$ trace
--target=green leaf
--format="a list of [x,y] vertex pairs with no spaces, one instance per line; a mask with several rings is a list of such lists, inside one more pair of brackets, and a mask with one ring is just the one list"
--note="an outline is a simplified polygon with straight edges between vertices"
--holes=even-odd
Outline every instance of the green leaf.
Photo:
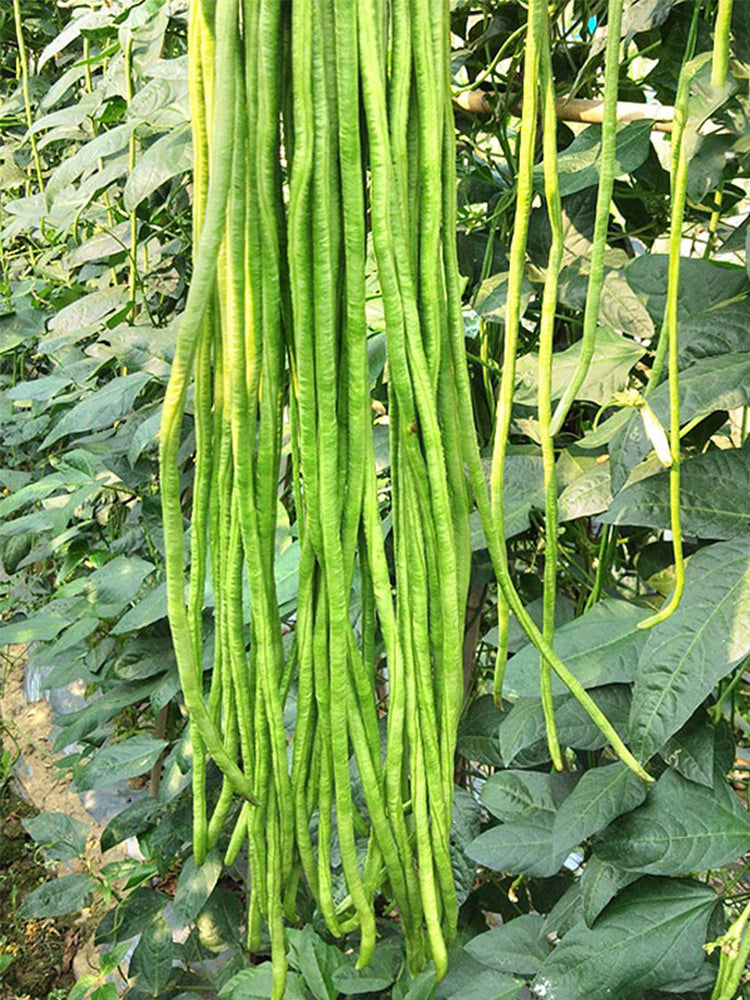
[[617,817],[639,806],[646,797],[645,784],[622,763],[615,763],[606,766],[593,768],[584,773],[571,793],[562,803],[555,816],[553,830],[556,842],[568,845],[571,849],[603,829]]
[[[722,540],[750,535],[750,508],[747,499],[750,494],[750,449],[714,449],[684,461],[681,466],[680,517],[684,533],[705,539]],[[665,529],[670,527],[669,498],[669,473],[665,471],[627,486],[616,496],[609,509],[600,519],[604,523],[634,525]]]
[[148,771],[168,745],[166,741],[144,734],[137,734],[120,743],[108,746],[98,751],[90,763],[76,769],[74,776],[74,786],[79,791],[84,791],[105,786],[141,775]]
[[563,522],[600,513],[607,509],[612,500],[611,485],[611,474],[609,462],[605,461],[588,470],[564,488],[558,499],[558,519]]
[[[90,603],[99,610],[102,618],[102,607],[114,605],[118,607],[134,599],[144,581],[155,569],[154,564],[137,556],[117,555],[87,577],[78,577],[74,582],[75,590],[85,595]],[[65,588],[61,588],[60,593],[64,596]]]
[[306,986],[312,993],[316,1000],[335,1000],[340,993],[332,981],[335,970],[346,963],[344,955],[335,947],[326,943],[313,929],[309,924],[301,930],[291,928],[286,932],[290,947],[292,963],[300,972]]
[[606,997],[610,1000],[626,1000],[646,990],[696,973],[705,957],[702,949],[711,912],[716,904],[716,896],[711,888],[692,882],[645,878],[628,888],[607,907],[591,928],[580,924],[570,930],[547,960],[534,981],[533,990],[540,1000],[589,1000],[593,997]]
[[[636,626],[644,618],[644,609],[627,602],[608,598],[597,603],[589,612],[561,627],[554,633],[553,648],[583,686],[587,688],[633,680],[640,654],[649,636]],[[538,672],[539,655],[533,644],[529,644],[509,660],[505,676],[504,691],[519,697],[527,697],[537,694],[539,689]],[[553,674],[553,692],[557,694],[567,691],[562,682]]]
[[118,421],[123,419],[132,409],[136,399],[145,386],[153,378],[149,372],[136,372],[129,375],[117,377],[108,382],[101,388],[86,397],[71,409],[56,423],[42,442],[40,448],[46,448],[67,435],[99,430],[113,426]]
[[530,817],[540,812],[554,813],[560,804],[571,791],[576,781],[575,775],[568,773],[546,773],[534,771],[510,770],[501,770],[490,776],[482,787],[480,795],[481,801],[494,816],[503,821]]
[[678,610],[657,629],[651,631],[641,656],[635,681],[630,724],[632,746],[639,759],[647,760],[684,724],[717,684],[750,650],[750,587],[747,582],[750,563],[750,539],[738,539],[731,542],[722,542],[702,548],[692,556],[686,568],[685,590]]
[[[264,962],[252,968],[243,970],[238,973],[222,986],[218,993],[222,1000],[267,1000],[272,994],[272,966],[270,962]],[[283,996],[283,1000],[307,1000],[302,979],[294,973],[287,973],[286,986]]]
[[717,766],[715,747],[718,734],[716,728],[709,721],[702,710],[699,710],[681,729],[670,738],[660,752],[665,763],[688,779],[709,788],[713,786],[717,770],[722,771],[721,765]]
[[140,934],[145,928],[162,910],[168,902],[168,898],[149,887],[141,887],[128,895],[124,900],[106,914],[98,924],[95,936],[95,944],[126,941]]
[[640,873],[627,872],[593,854],[586,863],[580,881],[581,899],[584,919],[587,925],[591,926],[602,911],[620,890],[641,877]]
[[[507,764],[515,760],[522,768],[550,760],[546,743],[544,718],[540,698],[519,698],[510,712],[505,715],[500,726],[500,748],[503,759]],[[585,710],[573,696],[557,696],[553,698],[560,744],[582,750],[596,750],[606,745],[606,739]],[[621,736],[627,741],[627,724],[631,699],[629,686],[624,684],[613,684],[589,690],[589,694]]]
[[626,870],[658,875],[680,875],[715,868],[734,860],[745,853],[750,842],[750,816],[732,789],[720,780],[713,789],[689,781],[669,768],[658,780],[645,805],[618,820],[605,834],[596,848],[596,855]]
[[452,962],[447,975],[436,987],[436,997],[440,1000],[517,1000],[524,981],[488,968],[463,951],[456,963]]
[[42,884],[27,895],[18,910],[18,916],[25,919],[32,918],[38,919],[56,917],[78,912],[90,904],[95,883],[91,876],[84,874],[70,874],[55,878]]
[[397,967],[401,964],[402,946],[398,937],[379,942],[372,960],[365,969],[357,970],[353,959],[349,959],[346,964],[340,966],[333,974],[333,985],[346,996],[377,992],[387,989],[396,979]]
[[[576,398],[602,404],[610,400],[614,392],[623,389],[627,383],[630,371],[646,350],[633,341],[622,336],[609,326],[599,326],[597,330],[593,357],[585,380]],[[552,358],[552,371],[551,396],[553,400],[560,398],[571,380],[580,358],[581,344],[580,340],[564,351],[555,352]],[[514,402],[532,404],[536,402],[538,387],[538,354],[530,353],[519,358],[517,368],[517,380]]]
[[130,837],[138,835],[156,820],[163,807],[159,802],[151,798],[147,798],[133,803],[113,818],[103,831],[100,840],[102,851],[106,851]]
[[182,926],[189,924],[198,914],[212,893],[221,873],[222,865],[218,852],[212,851],[206,858],[202,865],[198,868],[192,855],[187,860],[183,866],[179,876],[173,902],[174,911]]
[[164,916],[158,915],[145,928],[131,958],[129,966],[129,975],[136,978],[139,988],[147,993],[150,997],[157,998],[161,997],[172,975],[172,966],[175,953],[170,926]]
[[474,863],[467,854],[467,847],[480,832],[482,821],[481,809],[474,796],[464,789],[454,788],[453,819],[450,834],[450,857],[457,898],[459,906],[463,904],[469,896],[475,880],[476,871]]
[[142,629],[149,625],[166,617],[167,611],[166,582],[163,581],[151,589],[137,604],[124,614],[113,628],[112,633],[117,635]]
[[187,173],[192,167],[192,147],[190,127],[187,125],[171,130],[146,149],[136,164],[135,168],[129,175],[123,191],[123,203],[126,210],[130,213],[146,198],[164,183],[175,176]]
[[9,954],[0,954],[0,982],[2,981],[2,977],[4,973],[15,960],[16,956]]
[[538,813],[530,819],[517,820],[494,827],[481,834],[467,848],[467,854],[480,865],[495,871],[539,877],[548,877],[558,872],[569,852],[568,845],[559,846],[553,835],[554,816],[544,813]]
[[[508,649],[510,654],[515,654],[528,644],[528,637],[512,612],[511,611],[508,630]],[[559,628],[573,620],[575,613],[575,607],[570,599],[563,595],[557,594],[555,604],[555,627]],[[525,610],[541,630],[543,621],[543,598],[538,598],[525,605]],[[497,649],[498,633],[497,626],[493,626],[481,639]]]
[[[681,371],[679,388],[680,404],[680,418],[682,426],[697,417],[705,416],[716,410],[730,410],[750,403],[750,352],[738,353],[723,356],[703,358]],[[619,426],[610,443],[613,489],[618,490],[622,488],[630,472],[651,450],[640,416],[636,413],[622,411],[626,416],[618,414],[604,422],[598,429],[599,435],[606,435],[612,420],[619,420]],[[665,426],[669,426],[669,387],[665,381],[650,394],[649,402],[658,420]]]
[[[598,184],[602,151],[601,138],[601,125],[590,125],[579,133],[570,145],[558,155],[558,164],[561,196],[566,196]],[[652,124],[648,119],[618,125],[615,156],[615,177],[631,173],[644,163],[648,155]],[[534,170],[534,183],[536,188],[543,189],[543,169],[539,164]]]
[[465,951],[482,963],[502,972],[514,973],[523,976],[534,976],[553,948],[544,934],[544,918],[538,914],[524,914],[471,939],[465,946]]
[[47,855],[52,861],[69,861],[84,853],[89,830],[86,824],[64,813],[58,812],[41,812],[37,816],[22,821],[25,829],[35,842],[44,848]]
[[[473,306],[477,314],[487,321],[503,323],[505,319],[505,309],[507,300],[508,282],[508,272],[502,272],[486,278],[479,286],[475,294]],[[533,285],[524,277],[522,281],[520,315],[524,315],[534,291]]]
[[28,617],[19,621],[0,627],[0,648],[6,645],[48,641],[55,639],[70,623],[70,610],[75,602],[61,599],[53,601]]
[[501,766],[503,762],[499,747],[498,727],[503,716],[496,707],[492,695],[483,695],[473,702],[459,725],[457,749],[460,754],[469,760],[492,766]]

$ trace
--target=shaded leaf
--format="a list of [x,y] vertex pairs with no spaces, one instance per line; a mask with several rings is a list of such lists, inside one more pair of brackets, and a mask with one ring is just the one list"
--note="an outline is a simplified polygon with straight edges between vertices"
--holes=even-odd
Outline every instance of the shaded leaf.
[[44,848],[46,854],[51,860],[62,861],[72,860],[84,853],[89,830],[86,824],[62,812],[43,812],[32,818],[23,820],[23,826],[35,842]]
[[505,821],[532,816],[539,812],[554,813],[559,805],[572,790],[576,781],[575,775],[568,773],[549,773],[533,771],[511,770],[501,770],[490,776],[482,787],[480,797],[482,802],[496,818]]
[[172,975],[172,965],[175,952],[170,926],[164,917],[159,915],[146,926],[136,947],[129,964],[129,975],[136,978],[139,988],[147,993],[150,997],[157,998],[161,997]]
[[593,854],[586,863],[580,881],[581,899],[584,919],[587,925],[591,926],[602,911],[620,890],[642,876],[640,872],[627,872]]
[[633,750],[640,759],[648,759],[686,722],[715,686],[750,650],[750,538],[706,546],[692,556],[686,568],[686,583],[682,601],[677,611],[658,628],[651,631],[641,656],[634,687],[630,727]]
[[[721,540],[750,535],[750,507],[746,499],[750,493],[750,449],[714,449],[684,461],[681,467],[680,517],[684,533],[700,538]],[[669,475],[666,471],[631,484],[620,492],[600,519],[603,523],[635,525],[666,529],[670,526],[669,501]]]
[[559,870],[570,850],[567,845],[560,847],[554,838],[553,829],[554,816],[544,813],[539,813],[530,819],[516,820],[492,828],[481,834],[467,848],[467,854],[483,867],[496,871],[540,877],[549,877]]
[[731,788],[720,781],[712,789],[689,781],[669,768],[656,783],[645,805],[618,820],[605,834],[596,848],[596,854],[605,861],[609,861],[626,870],[667,875],[680,875],[718,867],[743,855],[750,843],[750,817]]
[[709,918],[716,903],[716,896],[710,887],[691,882],[644,878],[628,888],[607,907],[591,928],[581,925],[571,928],[547,960],[534,981],[533,989],[538,997],[553,1000],[588,1000],[595,996],[605,996],[612,1000],[625,1000],[645,990],[697,972],[704,958],[703,945]]
[[71,874],[58,877],[44,883],[29,893],[24,899],[18,911],[18,916],[27,919],[32,917],[38,919],[56,917],[78,912],[91,903],[94,881],[88,874]]
[[83,791],[108,785],[143,774],[148,771],[168,745],[166,741],[144,734],[137,734],[120,743],[108,746],[97,752],[91,762],[77,769],[74,776],[74,784],[77,790]]
[[[557,629],[553,641],[555,651],[584,687],[593,687],[605,684],[630,681],[634,678],[639,656],[648,636],[637,626],[644,616],[643,608],[618,600],[607,598],[595,604],[590,611]],[[506,672],[504,688],[510,694],[522,697],[534,696],[539,690],[538,670],[539,655],[533,644],[528,644],[509,660]],[[567,690],[561,681],[553,675],[553,692],[557,694]]]
[[593,768],[584,773],[571,793],[562,803],[555,816],[553,829],[557,843],[567,843],[571,849],[602,829],[617,817],[639,806],[646,798],[646,786],[622,762],[601,767]]
[[523,976],[534,975],[551,952],[552,948],[544,933],[544,918],[538,914],[525,914],[496,927],[471,939],[465,946],[465,950],[483,964],[503,972],[514,973]]

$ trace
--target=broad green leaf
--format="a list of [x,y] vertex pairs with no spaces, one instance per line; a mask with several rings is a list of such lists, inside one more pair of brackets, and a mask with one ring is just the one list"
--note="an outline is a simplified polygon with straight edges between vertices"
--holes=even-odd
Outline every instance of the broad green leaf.
[[91,762],[77,769],[74,775],[74,785],[79,792],[101,787],[141,775],[148,771],[168,745],[164,740],[154,738],[145,734],[137,734],[120,743],[107,746],[97,752]]
[[[501,272],[485,279],[479,286],[475,294],[473,306],[477,314],[486,320],[492,322],[503,323],[505,319],[505,309],[507,300],[508,280],[508,272]],[[534,291],[533,285],[524,276],[522,284],[520,311],[522,316],[527,308]]]
[[39,447],[46,448],[67,435],[100,430],[112,426],[127,415],[132,409],[136,399],[151,378],[148,372],[137,372],[132,374],[114,378],[98,390],[83,399],[63,416],[53,427]]
[[461,788],[454,788],[453,819],[450,834],[449,850],[454,882],[459,906],[463,904],[469,896],[474,884],[476,872],[474,862],[467,856],[467,847],[479,833],[482,825],[482,811],[474,795]]
[[[705,416],[716,410],[729,410],[750,403],[750,353],[744,352],[701,359],[681,371],[679,386],[681,425],[685,424],[697,417]],[[634,412],[624,412],[626,416],[614,415],[597,428],[600,434],[606,434],[611,421],[619,419],[618,429],[610,442],[613,489],[621,490],[631,471],[651,450],[640,416]],[[669,427],[669,385],[664,381],[649,397],[650,404],[657,418],[665,427]]]
[[171,977],[173,960],[176,956],[171,930],[168,921],[159,914],[146,926],[136,947],[129,964],[129,976],[135,977],[139,988],[145,991],[148,996],[158,999],[162,996]]
[[[553,643],[555,651],[584,687],[597,687],[605,684],[627,682],[634,678],[639,656],[648,636],[637,626],[644,616],[644,609],[623,601],[607,598],[595,604],[589,612],[559,628],[555,633]],[[533,644],[528,644],[509,660],[505,677],[504,691],[519,697],[531,697],[539,691],[538,669],[539,655]],[[553,693],[558,694],[567,691],[561,681],[553,675]]]
[[[622,336],[609,326],[600,326],[597,330],[593,357],[585,380],[576,398],[603,404],[611,398],[614,392],[625,388],[630,370],[646,351],[634,341]],[[581,345],[580,340],[567,349],[553,354],[551,393],[553,400],[561,397],[571,379],[580,359]],[[533,405],[536,401],[538,388],[538,354],[530,353],[519,358],[517,368],[517,381],[514,401]]]
[[547,960],[534,981],[533,990],[540,1000],[589,1000],[593,997],[606,997],[610,1000],[627,1000],[643,991],[698,972],[704,957],[703,946],[709,919],[718,898],[710,887],[691,882],[651,878],[643,878],[627,889],[609,905],[590,928],[580,924],[569,931]]
[[517,1000],[524,981],[489,968],[469,955],[465,951],[460,953],[457,961],[451,961],[447,975],[436,987],[435,996],[438,1000]]
[[484,695],[474,701],[459,725],[457,750],[461,755],[472,761],[492,766],[501,766],[503,762],[499,747],[498,726],[503,717],[496,707],[492,695]]
[[553,830],[557,842],[567,844],[571,849],[601,830],[619,816],[634,809],[642,803],[646,796],[645,784],[622,763],[615,763],[606,766],[593,768],[584,773],[571,793],[561,804],[555,816]]
[[[680,261],[680,281],[677,308],[680,327],[680,347],[682,352],[690,339],[683,344],[683,331],[691,329],[690,323],[704,323],[707,330],[714,329],[718,331],[724,323],[725,309],[740,304],[750,313],[750,300],[744,301],[750,294],[750,283],[742,267],[727,266],[725,262],[716,263],[698,258],[682,257]],[[669,259],[667,255],[650,253],[636,257],[624,269],[625,278],[647,308],[656,325],[660,327],[665,313]],[[722,352],[710,351],[705,356]]]
[[[504,717],[500,727],[500,747],[503,760],[507,763],[514,761],[520,766],[525,767],[539,764],[549,759],[546,743],[544,718],[540,698],[519,698],[509,713]],[[606,739],[585,710],[573,696],[554,695],[557,730],[561,744],[583,750],[599,749],[606,745]],[[612,684],[590,689],[589,694],[621,736],[627,741],[627,724],[631,699],[629,686],[624,684]]]
[[[225,983],[217,993],[224,1000],[267,1000],[272,994],[272,966],[270,962],[264,962],[251,968],[242,970]],[[287,973],[286,986],[283,996],[283,1000],[307,1000],[302,979],[293,972]]]
[[168,898],[149,887],[141,887],[128,895],[102,918],[96,929],[95,944],[126,941],[140,934],[145,928],[162,910],[168,902]]
[[210,896],[217,882],[222,870],[221,858],[216,851],[211,851],[201,866],[197,866],[192,854],[183,866],[179,876],[173,902],[173,906],[176,916],[183,926],[188,925],[197,915]]
[[552,948],[544,933],[544,918],[538,914],[527,914],[515,918],[473,938],[465,946],[465,951],[482,963],[502,972],[514,973],[523,976],[533,976],[548,956]]
[[481,801],[494,816],[503,821],[530,817],[539,812],[554,813],[560,804],[575,786],[576,776],[570,773],[555,773],[515,770],[501,770],[490,776],[482,787],[480,795]]
[[[750,535],[750,449],[714,449],[684,461],[681,466],[680,517],[683,531],[698,538],[720,540]],[[645,526],[664,529],[670,526],[669,501],[669,473],[663,472],[634,483],[620,492],[600,519],[603,523]]]
[[59,336],[71,334],[78,338],[96,330],[110,316],[123,305],[123,295],[121,289],[109,288],[104,290],[90,293],[62,308],[50,319],[48,325],[50,333]]
[[717,770],[721,771],[721,765],[717,766],[715,747],[718,735],[716,727],[711,724],[701,709],[676,733],[670,738],[660,752],[661,756],[668,765],[688,779],[709,788],[713,786]]
[[383,991],[395,981],[398,968],[401,964],[402,946],[400,940],[392,938],[380,942],[369,965],[361,970],[355,969],[355,959],[350,956],[347,962],[332,973],[333,985],[346,996]]
[[25,919],[34,918],[41,919],[61,916],[77,912],[90,904],[95,883],[89,874],[71,874],[61,876],[45,882],[27,895],[18,910],[18,916]]
[[668,620],[650,632],[641,656],[635,681],[630,726],[632,747],[639,759],[648,759],[685,723],[718,683],[750,650],[750,539],[738,539],[704,547],[694,554],[687,565],[685,589],[679,608]]
[[127,147],[136,122],[126,122],[101,133],[81,147],[71,156],[64,158],[60,164],[54,171],[47,184],[45,193],[48,202],[50,205],[66,186],[74,182],[86,171],[95,166],[100,160],[118,153]]
[[103,611],[109,606],[114,605],[118,607],[134,599],[144,581],[154,571],[154,564],[137,556],[128,556],[118,555],[87,576],[78,577],[69,588],[62,587],[60,592],[63,597],[70,590],[85,595],[90,604],[99,610],[100,617],[108,617]]
[[138,161],[134,170],[129,175],[123,191],[123,203],[127,211],[133,211],[141,202],[172,177],[186,173],[192,168],[192,146],[190,129],[188,125],[171,130],[146,149]]
[[163,807],[159,802],[150,798],[138,800],[112,818],[103,831],[100,840],[102,850],[106,851],[130,837],[136,836],[146,829],[151,823],[156,821]]
[[291,928],[286,932],[291,952],[291,962],[299,971],[307,987],[312,993],[316,1000],[336,1000],[340,992],[332,981],[335,970],[346,963],[346,958],[340,950],[324,941],[309,924],[300,930]]
[[167,613],[166,582],[161,582],[152,589],[133,607],[122,616],[112,630],[113,634],[123,634],[141,629],[148,625],[165,618]]
[[59,599],[51,602],[26,618],[0,627],[0,648],[9,644],[49,641],[56,638],[71,622],[71,610],[76,604],[75,600],[65,599]]
[[588,470],[564,488],[558,499],[558,519],[563,522],[600,513],[608,508],[612,500],[611,485],[611,475],[609,462],[605,461]]
[[580,879],[576,879],[557,901],[545,918],[545,933],[560,938],[583,920]]
[[[544,509],[544,481],[541,455],[512,454],[507,457],[505,465],[504,494],[504,505],[505,533],[508,538],[527,530],[530,524],[529,514],[533,508]],[[472,550],[476,551],[487,547],[478,512],[471,514]],[[489,477],[489,463],[486,463],[486,473]]]
[[86,824],[62,812],[43,812],[32,818],[23,820],[23,826],[35,842],[44,848],[46,854],[52,861],[69,861],[84,853],[89,830]]
[[530,819],[519,819],[492,828],[479,835],[467,848],[467,854],[480,865],[491,870],[538,877],[549,877],[559,870],[569,852],[569,845],[558,846],[553,833],[553,816],[546,813],[539,813]]
[[[516,653],[528,644],[528,637],[512,612],[511,611],[508,630],[508,650],[510,654]],[[571,621],[575,616],[575,608],[571,600],[563,594],[557,594],[555,604],[555,628],[559,628]],[[543,621],[543,598],[538,598],[525,605],[525,610],[541,630]],[[493,626],[482,638],[483,642],[497,648],[498,634],[497,626]]]
[[[588,125],[558,157],[561,196],[566,196],[598,184],[601,158],[601,125]],[[615,158],[615,176],[621,176],[633,172],[646,160],[649,148],[652,123],[646,120],[618,125]],[[541,165],[534,168],[534,183],[537,188],[543,188],[543,171]]]
[[596,918],[620,890],[641,877],[640,873],[627,872],[593,854],[587,861],[580,879],[581,900],[584,920],[588,926],[592,926]]
[[719,867],[743,855],[750,844],[750,816],[732,789],[720,779],[712,789],[690,781],[669,768],[656,783],[645,805],[618,820],[605,834],[596,848],[596,855],[626,870],[658,875],[681,875]]

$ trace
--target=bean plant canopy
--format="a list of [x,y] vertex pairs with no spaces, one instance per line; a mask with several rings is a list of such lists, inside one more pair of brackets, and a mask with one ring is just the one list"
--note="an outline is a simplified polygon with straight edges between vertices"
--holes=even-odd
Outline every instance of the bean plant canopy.
[[[80,678],[99,697],[62,718],[58,745],[80,791],[150,772],[150,790],[105,828],[103,848],[137,836],[142,859],[110,875],[78,874],[56,895],[45,882],[22,903],[27,918],[74,912],[129,878],[95,935],[114,957],[70,996],[109,1000],[107,977],[133,944],[127,996],[328,999],[360,993],[403,1000],[537,997],[558,1000],[737,997],[750,947],[747,782],[750,526],[748,225],[750,5],[743,0],[128,0],[54,5],[16,0],[0,24],[16,44],[3,167],[16,196],[4,200],[0,388],[8,445],[0,445],[4,624],[0,643],[23,643],[51,689]],[[47,845],[66,827],[43,812],[29,833]],[[179,855],[171,919],[163,883]],[[204,975],[197,966],[228,952],[231,957]]]

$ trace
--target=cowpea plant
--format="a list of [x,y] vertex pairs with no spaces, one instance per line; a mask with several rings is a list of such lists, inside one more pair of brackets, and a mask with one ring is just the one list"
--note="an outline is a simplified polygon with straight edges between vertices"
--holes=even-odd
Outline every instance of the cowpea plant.
[[[277,54],[252,46],[242,86],[259,95],[238,148],[260,149],[258,164],[223,161],[265,191],[264,163],[275,172],[271,219],[300,254],[244,250],[236,231],[269,235],[269,217],[253,222],[267,200],[250,196],[218,260],[246,259],[247,281],[216,286],[222,316],[261,290],[259,383],[256,469],[263,566],[273,566],[276,598],[253,598],[254,582],[232,574],[244,531],[227,492],[191,461],[196,441],[257,439],[206,421],[205,395],[188,401],[172,498],[183,515],[208,491],[206,551],[192,528],[188,608],[212,710],[243,768],[264,725],[229,701],[246,641],[278,666],[286,699],[271,746],[293,741],[294,829],[308,858],[295,912],[287,905],[288,995],[450,996],[468,991],[514,998],[525,981],[541,996],[652,996],[662,988],[707,997],[716,974],[716,953],[701,966],[703,941],[721,938],[718,888],[730,914],[745,890],[741,871],[726,868],[748,849],[747,817],[724,777],[735,762],[729,721],[741,731],[747,638],[746,453],[740,408],[746,401],[744,228],[723,221],[743,211],[745,104],[733,81],[747,57],[742,5],[735,5],[728,36],[714,30],[717,5],[625,9],[617,32],[618,4],[573,5],[570,13],[500,4],[455,4],[453,69],[457,90],[479,78],[495,115],[458,115],[458,264],[467,284],[458,284],[444,241],[446,294],[464,314],[431,342],[440,404],[440,365],[450,358],[464,456],[479,510],[468,515],[468,603],[458,764],[427,772],[437,801],[441,772],[458,781],[448,853],[459,914],[446,977],[436,987],[432,968],[408,981],[419,962],[415,933],[407,955],[388,905],[397,892],[388,874],[412,855],[418,808],[402,795],[407,842],[379,858],[377,786],[362,773],[365,745],[374,764],[393,678],[383,608],[394,584],[397,646],[419,603],[399,607],[399,592],[419,596],[417,552],[431,530],[418,479],[399,472],[391,314],[382,297],[377,223],[353,214],[361,239],[346,240],[360,175],[331,168],[354,151],[339,109],[352,69],[318,50],[285,13]],[[207,173],[198,142],[193,189],[184,173],[189,149],[184,7],[123,3],[25,19],[32,100],[46,198],[40,201],[22,91],[8,87],[17,200],[7,205],[3,238],[10,307],[0,329],[4,338],[4,558],[11,575],[5,607],[40,609],[5,626],[2,641],[50,641],[31,650],[55,685],[79,677],[98,698],[64,721],[59,745],[81,744],[67,761],[81,790],[147,772],[152,790],[108,826],[105,845],[137,835],[145,859],[122,869],[125,890],[96,933],[116,964],[138,938],[129,973],[132,995],[173,996],[194,987],[228,996],[270,996],[275,975],[270,963],[241,968],[247,929],[256,957],[271,954],[258,900],[246,921],[239,887],[262,891],[242,839],[264,847],[279,807],[243,805],[203,752],[201,728],[184,729],[176,666],[170,651],[154,457],[161,402],[185,288],[190,203],[200,231]],[[366,691],[350,679],[365,730],[349,708],[353,760],[322,762],[326,715],[345,705],[319,672],[331,627],[327,561],[304,526],[334,512],[336,495],[353,597],[352,637],[376,670]],[[367,369],[344,351],[336,363],[339,421],[331,427],[316,384],[303,420],[302,359],[316,344],[292,341],[287,363],[262,355],[275,308],[285,331],[323,268],[340,267],[341,300],[311,302],[345,330],[365,302]],[[687,111],[668,144],[646,123],[555,128],[555,96],[572,91],[629,97],[648,88],[678,110],[680,70]],[[428,105],[417,42],[401,48],[401,86],[415,88],[413,118],[393,120],[387,138],[416,172],[391,179],[395,190],[427,190],[436,177]],[[369,440],[341,429],[370,426],[369,409],[353,406],[363,386],[376,418],[360,509],[329,466],[306,474],[311,430],[339,433],[340,468]],[[451,219],[452,125],[443,109],[443,208],[413,200],[414,262],[434,260],[434,218]],[[349,888],[354,872],[338,830],[341,822],[353,824],[356,865],[385,892],[375,900],[377,947],[367,968],[354,968],[368,918]],[[674,466],[679,466],[686,580],[679,608],[649,633],[638,627],[674,588],[680,539],[659,540],[673,522]],[[680,373],[678,461],[666,472],[652,448],[675,411],[664,366]],[[294,38],[292,72],[314,75],[302,109],[291,105],[293,79],[269,85]],[[672,210],[672,244],[708,232],[708,247],[678,261],[664,257]],[[656,780],[652,792],[611,754],[623,740]],[[276,413],[262,390],[278,363],[280,388],[300,405]],[[271,159],[276,126],[297,116],[302,128],[282,134],[295,156]],[[385,819],[399,824],[387,797],[396,740],[384,731]],[[587,370],[560,429],[552,412],[583,369]],[[48,890],[26,903],[29,917],[61,911]],[[349,258],[315,243],[315,234],[339,228]],[[554,675],[561,662],[573,674],[589,712]],[[291,302],[270,292],[288,258]],[[327,113],[314,95],[334,65]],[[431,607],[445,579],[427,563]],[[595,257],[601,270],[598,310],[590,303]],[[253,632],[261,612],[273,633],[267,646]],[[429,331],[432,285],[416,309]],[[331,803],[342,791],[353,803],[348,820]],[[546,657],[523,640],[529,617]],[[485,913],[503,914],[504,924],[486,933]],[[276,915],[275,987],[283,958]],[[676,316],[680,349],[667,353]],[[374,537],[381,565],[367,572]],[[612,178],[597,167],[614,154]],[[78,995],[105,988],[91,979]]]

